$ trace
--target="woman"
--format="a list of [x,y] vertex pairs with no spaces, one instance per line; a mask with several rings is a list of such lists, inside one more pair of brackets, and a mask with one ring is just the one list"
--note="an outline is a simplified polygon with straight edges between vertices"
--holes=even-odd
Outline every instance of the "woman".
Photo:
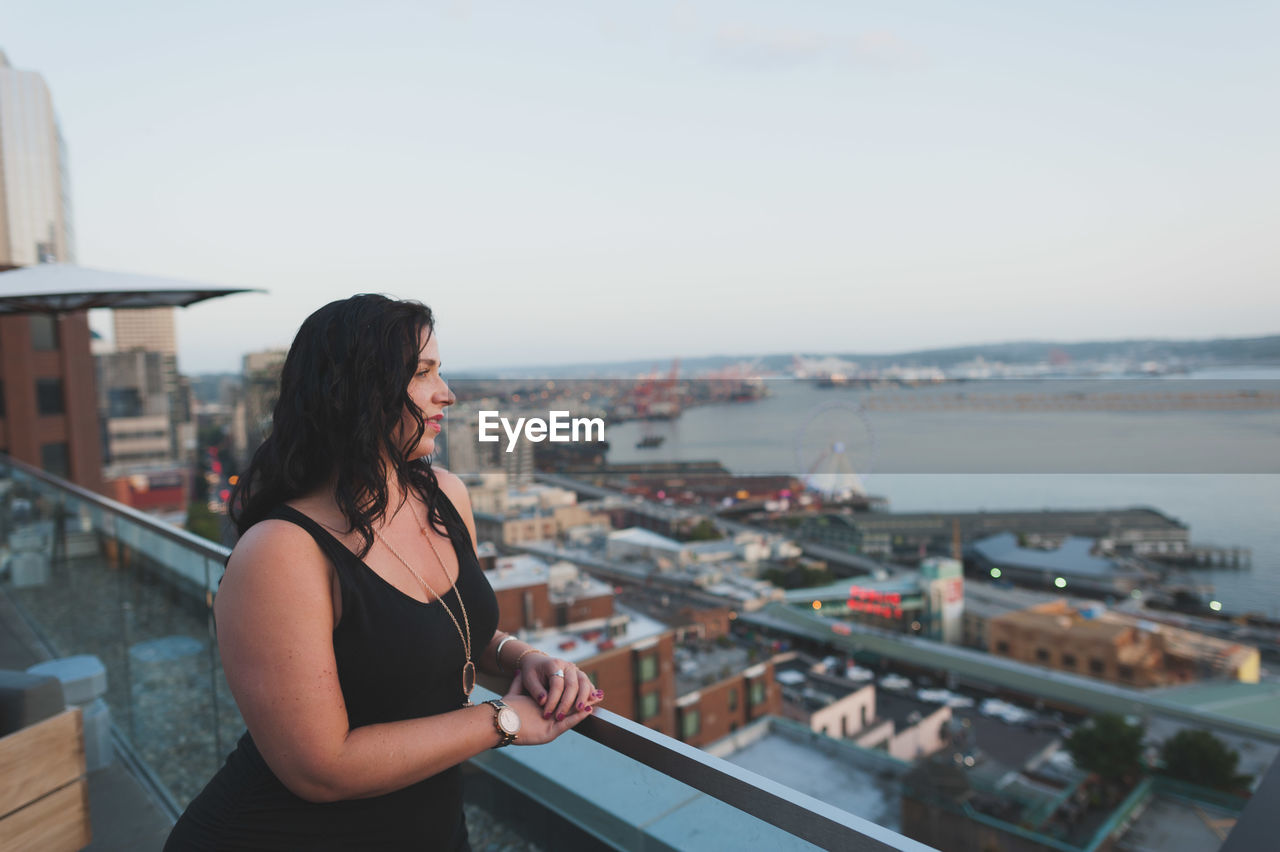
[[[577,668],[497,631],[497,601],[476,560],[474,520],[465,486],[455,475],[429,464],[445,408],[455,400],[440,372],[440,357],[431,310],[416,302],[360,295],[324,306],[303,323],[285,361],[272,429],[238,484],[230,512],[241,536],[228,561],[214,605],[218,642],[226,679],[248,728],[225,764],[185,811],[168,839],[165,850],[469,849],[461,799],[459,763],[492,747],[547,743],[586,717],[603,696]],[[513,678],[501,703],[471,705],[468,697],[477,670]]]

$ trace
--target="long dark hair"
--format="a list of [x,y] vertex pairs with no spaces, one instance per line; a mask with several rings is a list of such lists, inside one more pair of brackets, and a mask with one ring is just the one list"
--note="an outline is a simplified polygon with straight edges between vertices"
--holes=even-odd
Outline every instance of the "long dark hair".
[[[392,467],[402,495],[414,489],[426,503],[430,526],[458,541],[459,532],[439,508],[439,482],[427,458],[410,462],[407,456],[424,435],[423,413],[409,396],[408,385],[417,370],[422,332],[434,333],[434,317],[428,307],[416,301],[391,299],[377,294],[362,294],[327,304],[303,321],[284,362],[271,430],[239,478],[228,511],[240,535],[283,503],[332,483],[335,502],[363,543],[358,555],[364,557],[374,542],[373,522],[387,513],[389,497],[387,464]],[[396,438],[406,411],[417,428],[411,436]]]

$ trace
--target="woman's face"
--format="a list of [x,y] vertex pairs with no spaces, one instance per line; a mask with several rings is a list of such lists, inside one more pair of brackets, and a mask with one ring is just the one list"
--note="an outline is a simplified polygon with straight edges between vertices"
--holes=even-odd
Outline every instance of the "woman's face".
[[[437,336],[428,329],[424,329],[420,338],[419,359],[416,370],[409,384],[409,395],[422,412],[424,431],[418,445],[406,454],[410,461],[432,454],[436,448],[436,439],[442,429],[443,413],[446,407],[454,403],[455,399],[440,371],[440,358]],[[406,438],[416,431],[416,423],[406,420],[404,434]]]

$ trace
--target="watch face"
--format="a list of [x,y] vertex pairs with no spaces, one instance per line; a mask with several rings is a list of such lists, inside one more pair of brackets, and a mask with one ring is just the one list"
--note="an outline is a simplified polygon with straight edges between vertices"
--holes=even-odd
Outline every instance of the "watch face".
[[520,719],[517,713],[511,708],[503,708],[499,713],[497,718],[499,724],[503,730],[508,733],[517,733],[520,727]]

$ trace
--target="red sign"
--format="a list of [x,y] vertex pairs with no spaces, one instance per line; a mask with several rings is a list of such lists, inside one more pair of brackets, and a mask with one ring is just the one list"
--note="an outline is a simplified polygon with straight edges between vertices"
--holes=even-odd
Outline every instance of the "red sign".
[[888,593],[853,585],[849,591],[851,600],[876,603],[885,603],[900,607],[901,601],[901,594],[896,592]]
[[874,615],[886,618],[902,618],[902,611],[899,607],[851,599],[848,603],[848,607],[851,611],[868,613]]
[[850,597],[847,603],[848,608],[852,611],[866,613],[886,618],[902,618],[901,601],[901,594],[897,592],[883,592],[873,589],[852,585],[849,591]]

